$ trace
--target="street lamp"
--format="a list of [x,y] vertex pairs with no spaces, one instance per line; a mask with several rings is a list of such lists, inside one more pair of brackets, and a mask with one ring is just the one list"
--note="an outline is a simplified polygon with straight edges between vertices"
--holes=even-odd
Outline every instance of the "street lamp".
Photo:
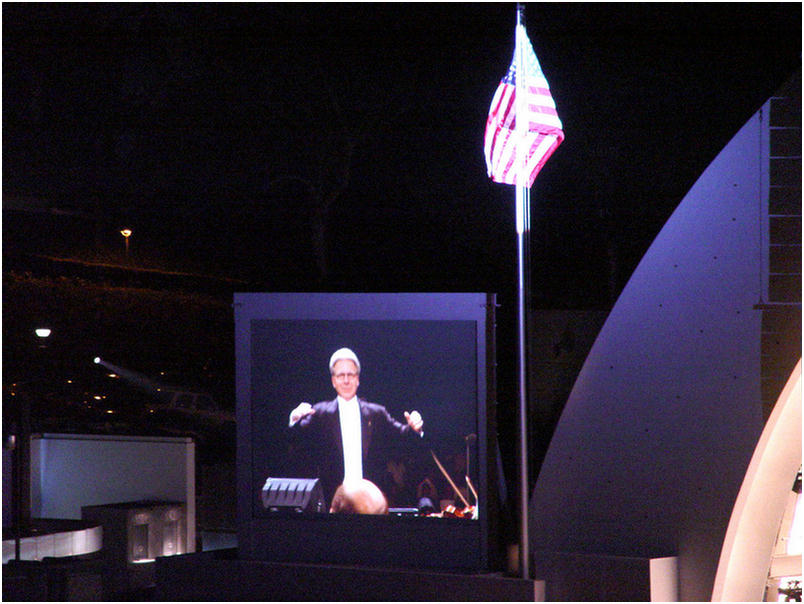
[[39,340],[38,348],[47,348],[47,339],[51,334],[51,328],[42,327],[41,328],[37,328],[33,331]]
[[126,258],[128,258],[129,254],[129,238],[132,234],[132,230],[127,228],[120,231],[121,235],[123,236],[125,240],[125,244]]

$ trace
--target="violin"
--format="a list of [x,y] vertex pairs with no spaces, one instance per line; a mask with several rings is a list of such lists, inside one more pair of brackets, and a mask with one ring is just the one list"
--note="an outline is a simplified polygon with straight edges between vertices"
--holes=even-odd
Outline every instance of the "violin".
[[448,517],[470,519],[476,518],[475,517],[477,507],[473,505],[469,505],[463,508],[458,508],[453,505],[447,505],[443,511],[441,517]]
[[[459,508],[452,504],[448,505],[440,512],[429,514],[430,517],[474,519],[478,519],[478,512],[477,505],[470,505],[466,499],[457,487],[454,482],[433,451],[430,452],[438,467],[463,503],[465,507]],[[473,495],[477,504],[477,493],[467,474],[465,477],[467,484]]]

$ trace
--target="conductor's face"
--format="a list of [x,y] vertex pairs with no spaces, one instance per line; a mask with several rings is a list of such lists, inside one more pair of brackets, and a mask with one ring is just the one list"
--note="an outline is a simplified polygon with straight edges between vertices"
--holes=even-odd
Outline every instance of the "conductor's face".
[[338,395],[348,401],[355,396],[359,383],[359,373],[356,364],[351,360],[345,359],[341,359],[334,364],[331,372],[332,384]]

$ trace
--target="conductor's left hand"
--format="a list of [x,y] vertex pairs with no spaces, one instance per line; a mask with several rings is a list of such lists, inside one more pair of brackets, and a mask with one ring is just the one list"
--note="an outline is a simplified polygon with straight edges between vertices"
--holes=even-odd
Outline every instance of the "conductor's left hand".
[[420,434],[423,427],[423,421],[419,412],[414,410],[415,411],[410,412],[404,411],[404,416],[407,422],[411,429]]

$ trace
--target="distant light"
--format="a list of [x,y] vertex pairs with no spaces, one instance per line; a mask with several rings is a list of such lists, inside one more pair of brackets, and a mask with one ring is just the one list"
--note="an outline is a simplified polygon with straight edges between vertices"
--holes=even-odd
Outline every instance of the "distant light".
[[36,335],[41,338],[46,338],[50,336],[51,334],[51,329],[47,328],[37,328],[35,331]]
[[93,360],[93,361],[95,364],[99,364],[101,362],[101,358],[99,357],[95,357]]
[[119,378],[119,376],[117,374],[113,373],[109,373],[108,372],[107,377],[112,378]]
[[131,229],[124,229],[119,232],[126,238],[128,238],[132,233]]
[[99,395],[96,395],[92,397],[94,398],[94,399],[99,401],[102,400],[103,397]]
[[109,414],[114,414],[115,412],[114,410],[110,409],[106,410],[106,413]]

